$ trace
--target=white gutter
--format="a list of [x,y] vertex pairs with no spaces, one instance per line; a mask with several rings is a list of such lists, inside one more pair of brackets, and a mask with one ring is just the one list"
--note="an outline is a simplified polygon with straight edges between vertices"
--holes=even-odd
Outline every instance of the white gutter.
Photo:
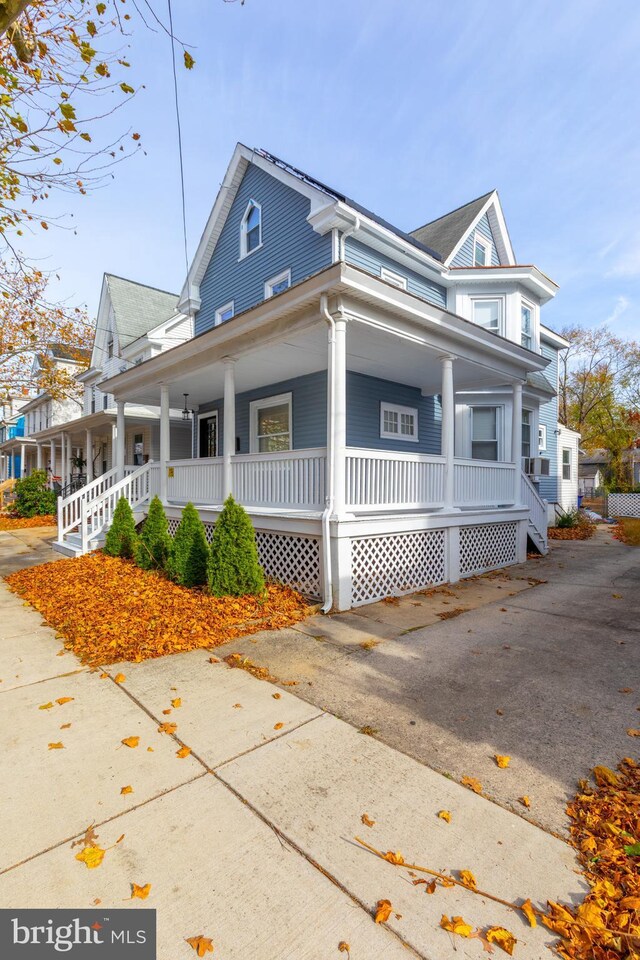
[[[359,216],[356,215],[353,225],[345,230],[341,235],[339,249],[339,262],[345,262],[346,246],[346,238],[353,235],[360,230],[361,222]],[[326,313],[326,305],[324,309]]]
[[321,317],[328,323],[328,352],[327,433],[326,488],[325,508],[322,515],[322,527],[324,570],[324,603],[321,610],[325,614],[329,612],[333,604],[331,555],[330,540],[330,518],[334,508],[334,450],[335,446],[333,413],[335,401],[335,322],[327,307],[327,293],[322,293],[320,300]]

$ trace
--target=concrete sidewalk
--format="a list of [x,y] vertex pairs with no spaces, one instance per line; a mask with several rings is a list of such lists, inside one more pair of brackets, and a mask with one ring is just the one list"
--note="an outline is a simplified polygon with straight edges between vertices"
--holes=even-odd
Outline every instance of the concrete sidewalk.
[[[85,668],[69,653],[58,656],[62,646],[38,615],[0,585],[0,742],[7,773],[0,813],[0,905],[4,907],[152,907],[158,910],[158,960],[187,960],[195,954],[184,939],[201,934],[211,937],[220,960],[339,960],[338,944],[349,942],[351,960],[478,958],[484,954],[480,942],[454,937],[439,928],[441,914],[459,915],[480,928],[503,924],[519,938],[515,955],[523,960],[541,960],[554,937],[543,927],[531,930],[518,914],[455,886],[427,896],[406,869],[386,864],[353,843],[357,834],[381,850],[400,850],[406,859],[442,871],[472,870],[480,887],[506,899],[579,901],[585,892],[569,845],[328,713],[295,694],[211,659],[207,650],[108,669],[106,678]],[[101,866],[92,871],[76,860],[76,841],[92,823],[106,855]],[[379,899],[390,899],[394,910],[387,924],[376,925],[371,918]],[[147,901],[129,899],[132,883],[152,885]],[[178,724],[174,734],[157,731],[163,721]],[[436,816],[442,808],[452,812],[449,825]],[[187,757],[176,756],[183,743],[192,749]],[[130,748],[121,741],[139,736],[138,746]],[[364,813],[376,823],[370,828],[361,822]]]

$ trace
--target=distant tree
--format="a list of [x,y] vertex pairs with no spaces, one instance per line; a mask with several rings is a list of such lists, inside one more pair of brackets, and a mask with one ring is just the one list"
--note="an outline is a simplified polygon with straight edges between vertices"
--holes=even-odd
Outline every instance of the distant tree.
[[216,596],[229,596],[260,595],[265,590],[264,573],[259,562],[254,531],[250,518],[242,506],[229,496],[215,525],[211,547],[211,555],[209,565],[209,591]]
[[137,535],[134,516],[128,500],[124,497],[120,497],[116,506],[110,527],[107,533],[104,548],[104,553],[111,556],[117,556],[125,558],[134,558],[137,541]]
[[166,569],[171,547],[171,537],[168,530],[168,524],[163,505],[158,496],[154,496],[149,506],[149,510],[136,544],[135,557],[136,564],[144,569]]
[[207,569],[209,553],[209,548],[206,538],[204,525],[196,509],[192,503],[188,503],[183,509],[181,519],[173,539],[167,566],[167,574],[179,584],[188,587],[201,586],[207,584]]

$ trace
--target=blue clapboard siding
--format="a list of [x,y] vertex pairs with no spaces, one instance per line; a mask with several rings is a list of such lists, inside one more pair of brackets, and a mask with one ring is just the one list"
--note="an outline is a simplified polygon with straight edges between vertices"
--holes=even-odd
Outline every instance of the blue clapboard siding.
[[477,231],[482,237],[490,242],[491,246],[491,266],[500,266],[500,260],[491,228],[489,222],[486,212],[469,235],[451,263],[452,266],[474,266],[473,259],[474,236]]
[[[323,237],[317,234],[306,221],[310,208],[310,200],[250,163],[241,183],[200,286],[202,304],[195,321],[196,335],[214,326],[215,310],[233,300],[236,315],[264,300],[264,283],[290,267],[292,286],[332,263],[332,241],[330,233]],[[250,199],[258,202],[262,208],[262,247],[239,261],[241,223]]]
[[[419,453],[439,453],[441,414],[439,400],[434,397],[422,397],[420,389],[348,371],[347,378],[347,443],[351,446]],[[250,403],[255,400],[290,392],[292,396],[293,448],[298,449],[326,446],[326,432],[327,376],[325,370],[284,381],[236,395],[236,433],[240,443],[239,453],[248,453],[250,449]],[[380,438],[380,405],[382,401],[417,408],[419,420],[419,443],[414,443]],[[210,410],[218,410],[219,453],[222,454],[223,416],[223,399],[200,405],[198,413],[202,414]],[[194,456],[198,455],[197,440],[195,436]]]
[[[558,438],[556,433],[558,418],[558,401],[557,396],[539,406],[539,422],[546,427],[547,440],[546,450],[540,452],[540,456],[550,458],[550,477],[540,479],[539,489],[541,496],[551,502],[556,502],[558,498],[558,477],[561,470],[561,465],[558,460]],[[558,364],[558,351],[549,344],[542,342],[541,347],[542,355],[551,361],[545,370],[544,375],[554,386],[557,382]]]
[[382,266],[407,278],[407,287],[408,291],[430,302],[442,307],[446,307],[446,289],[439,284],[399,264],[392,259],[352,237],[347,237],[345,243],[345,258],[347,262],[359,267],[379,278]]

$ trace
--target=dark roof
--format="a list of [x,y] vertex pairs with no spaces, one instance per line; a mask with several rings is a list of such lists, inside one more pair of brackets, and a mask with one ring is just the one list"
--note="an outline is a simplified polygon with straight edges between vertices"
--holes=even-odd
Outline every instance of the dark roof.
[[468,230],[480,211],[494,191],[490,191],[484,195],[412,231],[410,235],[423,244],[434,248],[440,251],[442,262],[446,261],[460,240]]
[[52,343],[48,346],[54,359],[76,362],[89,362],[91,355],[91,351],[81,348],[71,347],[65,344],[56,343]]
[[556,389],[546,377],[541,372],[532,372],[527,375],[527,384],[535,389],[552,397],[556,395]]
[[178,295],[110,274],[105,274],[105,279],[108,287],[120,344],[122,348],[178,313]]
[[412,234],[404,232],[397,227],[348,197],[263,149],[255,149],[256,153],[303,181],[320,190],[329,196],[346,204],[359,213],[375,222],[418,249],[441,262],[445,259],[436,249]]
[[601,468],[603,464],[587,463],[579,462],[578,467],[578,473],[580,477],[587,478],[594,478]]

